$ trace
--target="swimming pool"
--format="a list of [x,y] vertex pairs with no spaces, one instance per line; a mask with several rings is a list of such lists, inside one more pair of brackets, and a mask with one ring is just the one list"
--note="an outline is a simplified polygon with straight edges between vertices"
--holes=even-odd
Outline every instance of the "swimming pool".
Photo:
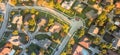
[[89,55],[89,52],[85,49],[83,47],[82,51],[82,55]]

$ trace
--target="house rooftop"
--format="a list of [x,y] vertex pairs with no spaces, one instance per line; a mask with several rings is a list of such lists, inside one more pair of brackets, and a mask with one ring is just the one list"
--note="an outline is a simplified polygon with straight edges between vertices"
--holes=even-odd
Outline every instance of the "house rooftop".
[[87,18],[95,18],[93,19],[97,18],[98,15],[96,14],[94,10],[90,10],[90,11],[86,13]]
[[118,2],[116,2],[115,5],[116,8],[120,8],[120,1]]
[[62,28],[62,25],[59,23],[55,22],[53,26],[50,27],[49,31],[53,33],[57,32],[58,34]]
[[61,6],[64,8],[69,10],[72,6],[74,4],[75,0],[71,0],[68,2],[69,1],[64,1]]
[[55,0],[59,3],[60,3],[64,0]]
[[111,50],[109,50],[107,51],[109,55],[119,55],[119,54]]
[[103,0],[102,3],[103,6],[113,4],[113,0]]
[[5,48],[4,47],[0,53],[0,55],[8,55],[11,51],[11,49],[6,47]]
[[5,9],[5,3],[0,3],[0,10],[4,11]]
[[22,22],[23,16],[15,15],[13,18],[13,19],[12,23],[14,24],[18,23],[16,24],[22,24]]
[[120,30],[116,30],[118,31],[114,31],[112,35],[119,38],[120,40]]
[[91,43],[87,41],[89,41],[88,38],[84,38],[83,41],[79,42],[79,44],[80,44],[86,48],[89,48],[90,44]]
[[113,47],[113,48],[118,49],[116,48],[120,47],[120,39],[115,38],[112,43]]
[[93,34],[98,34],[99,30],[99,28],[94,25],[92,25],[89,30],[88,33]]
[[81,45],[83,45],[81,46],[75,44],[73,48],[72,53],[74,55],[89,55],[90,54],[87,50],[82,47],[83,46],[86,48],[89,48],[89,42],[87,42],[88,40],[88,38],[84,38],[84,40],[78,43]]
[[0,55],[7,55],[14,54],[16,52],[12,49],[13,45],[12,44],[8,42],[9,43],[6,43],[4,47],[0,50]]
[[87,5],[82,4],[78,2],[78,4],[77,2],[73,8],[74,9],[78,12],[81,13],[82,11]]
[[21,37],[17,36],[12,36],[8,41],[14,45],[17,46],[19,46],[21,43],[19,39]]
[[47,22],[48,21],[44,18],[42,18],[37,21],[37,22],[40,26],[44,26]]

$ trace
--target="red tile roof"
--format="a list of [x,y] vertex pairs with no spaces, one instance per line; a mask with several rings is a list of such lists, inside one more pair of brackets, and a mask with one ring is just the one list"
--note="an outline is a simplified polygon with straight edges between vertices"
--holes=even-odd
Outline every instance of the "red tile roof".
[[120,2],[116,2],[115,6],[116,4],[116,8],[120,8]]

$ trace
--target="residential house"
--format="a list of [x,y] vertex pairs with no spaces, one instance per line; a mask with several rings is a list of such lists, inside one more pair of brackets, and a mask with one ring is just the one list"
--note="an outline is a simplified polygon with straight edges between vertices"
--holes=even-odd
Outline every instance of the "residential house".
[[110,5],[113,4],[113,0],[105,0],[101,1],[102,6],[105,7],[106,5]]
[[115,3],[116,7],[115,5],[116,9],[114,9],[114,13],[115,13],[114,17],[113,21],[114,19],[114,24],[118,26],[119,28],[120,26],[120,1]]
[[21,44],[21,43],[19,39],[21,38],[18,36],[12,36],[8,41],[12,44],[16,46],[22,45]]
[[86,5],[80,3],[76,3],[74,7],[72,8],[75,10],[80,13],[81,13],[86,6]]
[[120,39],[116,38],[115,38],[112,43],[113,48],[118,49],[116,48],[120,47]]
[[116,8],[119,9],[120,9],[120,2],[116,2],[115,5]]
[[94,4],[92,7],[97,10],[99,11],[97,13],[98,15],[102,13],[103,10],[102,7],[97,4]]
[[14,24],[18,23],[16,24],[22,24],[22,18],[24,17],[17,15],[15,15],[12,22]]
[[96,0],[96,3],[98,4],[103,0]]
[[98,17],[96,16],[98,16],[94,10],[90,10],[90,11],[86,13],[87,18],[91,18],[94,19]]
[[112,50],[108,50],[106,55],[120,55]]
[[55,22],[53,26],[50,27],[49,31],[53,33],[57,32],[58,34],[62,28],[62,25],[59,23]]
[[44,18],[40,18],[42,19],[39,19],[37,23],[38,23],[39,26],[44,26],[47,22],[48,21]]
[[99,28],[94,25],[92,25],[89,30],[88,33],[94,36],[98,34],[99,30]]
[[5,6],[6,8],[5,3],[0,3],[0,11],[4,13],[5,11]]
[[45,40],[38,40],[40,41],[36,40],[33,40],[33,43],[36,44],[42,48],[46,50],[47,48],[48,50],[48,48],[51,44],[53,42],[48,39],[43,39]]
[[117,19],[114,24],[120,27],[120,20],[118,21]]
[[12,49],[12,44],[8,42],[9,43],[5,43],[7,44],[0,50],[0,55],[14,55],[15,51],[16,50]]
[[74,4],[75,0],[71,0],[69,1],[64,1],[61,6],[66,9],[68,10],[71,9],[72,5]]
[[[90,43],[88,42],[88,38],[84,38],[83,41],[79,42],[80,45],[77,45],[75,44],[72,51],[72,55],[90,55],[90,53],[85,48],[89,48]],[[80,45],[82,45],[81,47]],[[84,48],[84,47],[86,47]]]
[[116,30],[118,31],[114,31],[112,35],[120,39],[120,30]]
[[55,2],[60,3],[64,0],[54,0]]
[[120,27],[120,14],[116,14],[113,20],[114,20],[114,24],[119,27]]
[[13,22],[13,24],[17,24],[18,31],[19,30],[21,29],[21,26],[23,22],[22,23],[23,16],[15,15],[13,18],[12,24]]
[[112,35],[108,33],[105,33],[104,37],[103,35],[103,38],[106,42],[111,43],[115,37]]

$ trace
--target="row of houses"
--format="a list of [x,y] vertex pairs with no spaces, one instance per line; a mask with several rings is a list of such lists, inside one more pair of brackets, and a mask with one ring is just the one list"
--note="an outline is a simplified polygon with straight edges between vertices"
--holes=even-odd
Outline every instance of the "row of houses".
[[0,55],[14,55],[15,51],[13,48],[13,45],[12,44],[8,42],[8,43],[5,44],[5,46],[2,46],[4,47],[0,49]]

